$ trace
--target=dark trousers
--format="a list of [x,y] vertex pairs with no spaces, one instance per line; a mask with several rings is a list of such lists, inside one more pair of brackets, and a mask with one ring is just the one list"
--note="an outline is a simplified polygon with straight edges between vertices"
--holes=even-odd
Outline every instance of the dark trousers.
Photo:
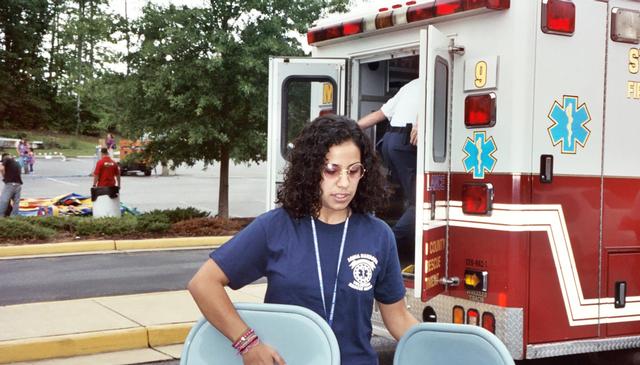
[[405,199],[405,208],[404,212],[393,228],[392,228],[398,245],[412,245],[415,234],[415,190],[417,155],[417,147],[408,143],[405,132],[399,131],[397,132],[387,132],[384,136],[381,151],[384,161],[394,177],[400,183]]

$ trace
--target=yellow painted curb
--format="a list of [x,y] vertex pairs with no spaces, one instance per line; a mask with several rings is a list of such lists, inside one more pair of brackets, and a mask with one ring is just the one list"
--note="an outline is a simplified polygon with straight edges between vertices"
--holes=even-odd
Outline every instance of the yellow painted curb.
[[184,342],[189,332],[196,322],[188,322],[190,323],[185,323],[162,325],[149,326],[147,327],[149,343],[149,347],[153,347],[185,343]]
[[175,248],[192,247],[205,246],[216,247],[221,245],[228,241],[232,236],[215,236],[211,237],[191,237],[173,238],[155,239],[133,240],[115,240],[115,250],[155,249],[168,248]]
[[0,257],[25,256],[35,255],[54,254],[81,252],[106,251],[110,251],[116,248],[114,240],[103,240],[101,241],[89,241],[67,242],[40,244],[19,245],[11,246],[0,246]]
[[61,357],[66,357],[91,354],[97,353],[148,347],[147,330],[141,326],[137,328],[78,334],[18,340],[0,342],[0,364],[23,361],[27,361]]

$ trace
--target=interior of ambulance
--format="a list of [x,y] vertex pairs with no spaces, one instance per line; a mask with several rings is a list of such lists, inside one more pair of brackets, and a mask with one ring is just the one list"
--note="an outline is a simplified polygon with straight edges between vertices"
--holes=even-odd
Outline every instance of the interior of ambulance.
[[[283,113],[280,152],[286,158],[289,150],[293,145],[293,141],[303,128],[305,124],[319,115],[335,113],[337,96],[335,81],[330,78],[321,76],[297,76],[286,80],[283,85],[282,95]],[[348,88],[357,88],[358,98],[349,102],[358,104],[359,115],[350,117],[357,119],[371,112],[379,110],[381,106],[395,95],[402,86],[414,79],[418,78],[419,72],[419,57],[415,55],[400,57],[390,55],[385,59],[378,59],[374,61],[364,61],[360,63],[358,79],[358,85],[352,84]],[[374,213],[384,220],[392,227],[406,209],[403,193],[397,180],[385,166],[390,196],[388,208]],[[399,252],[402,268],[409,267],[414,261],[414,246],[413,241],[399,245]],[[370,136],[377,146],[389,127],[389,121],[386,120],[377,124],[369,129]],[[347,104],[347,110],[351,109]]]
[[[396,94],[401,87],[419,77],[419,56],[400,57],[365,63],[361,63],[359,70],[359,112],[358,119],[372,112],[379,110],[382,105]],[[402,189],[397,179],[385,165],[387,176],[388,189],[391,194],[387,209],[375,213],[378,217],[384,220],[392,227],[407,208]],[[414,263],[414,242],[398,242],[398,250],[402,269],[406,268]],[[376,146],[380,146],[383,137],[390,126],[389,121],[386,120],[375,125],[370,133],[372,140],[375,140]],[[404,271],[405,276],[411,276],[411,268]],[[378,156],[382,159],[380,152]]]

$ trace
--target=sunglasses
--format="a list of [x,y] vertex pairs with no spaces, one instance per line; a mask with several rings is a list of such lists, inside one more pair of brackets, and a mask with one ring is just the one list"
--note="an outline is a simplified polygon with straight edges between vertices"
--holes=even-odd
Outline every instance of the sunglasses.
[[347,176],[349,180],[357,180],[361,179],[364,175],[366,171],[363,164],[359,162],[347,166],[347,168],[341,168],[339,164],[328,163],[324,165],[322,171],[324,178],[330,180],[334,179],[338,179],[343,173]]

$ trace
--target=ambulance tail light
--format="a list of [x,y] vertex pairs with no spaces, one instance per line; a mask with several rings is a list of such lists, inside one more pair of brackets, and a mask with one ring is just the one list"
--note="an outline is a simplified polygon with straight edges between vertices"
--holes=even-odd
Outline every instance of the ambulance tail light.
[[480,326],[480,316],[478,310],[474,309],[469,309],[467,313],[467,319],[466,323],[470,325]]
[[613,41],[627,43],[638,44],[640,40],[640,12],[618,8],[613,8],[611,14],[611,38]]
[[494,193],[492,184],[488,183],[464,183],[462,190],[462,209],[464,214],[487,215],[492,211],[492,208]]
[[491,332],[495,335],[495,326],[496,326],[495,322],[495,318],[493,314],[489,312],[483,312],[482,317],[482,327]]
[[575,27],[575,4],[570,0],[542,0],[542,8],[541,27],[543,32],[546,33],[556,34],[570,36],[574,33]]
[[484,94],[470,95],[465,98],[465,125],[467,128],[490,127],[494,126],[496,121],[496,95],[493,93],[488,93]]
[[453,307],[452,318],[452,322],[455,324],[464,324],[465,322],[465,317],[464,308],[460,306],[455,306]]

